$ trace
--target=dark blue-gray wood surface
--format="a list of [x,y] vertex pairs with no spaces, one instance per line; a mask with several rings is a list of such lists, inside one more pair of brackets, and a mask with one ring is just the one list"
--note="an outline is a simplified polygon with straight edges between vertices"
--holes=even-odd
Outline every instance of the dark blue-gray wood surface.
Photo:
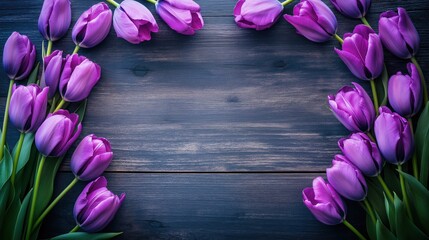
[[[106,175],[113,192],[127,192],[127,198],[108,231],[124,231],[123,239],[349,239],[354,237],[342,226],[330,227],[318,223],[301,203],[301,189],[311,184],[312,178],[323,173],[330,164],[333,155],[338,153],[337,140],[348,133],[331,114],[326,105],[326,96],[337,91],[342,86],[356,80],[369,90],[369,85],[354,78],[332,49],[339,46],[335,40],[320,44],[313,43],[295,34],[295,30],[281,18],[272,29],[260,32],[238,28],[233,21],[232,12],[235,2],[231,0],[199,0],[206,26],[194,36],[182,36],[173,32],[156,16],[160,29],[150,42],[132,45],[116,37],[113,30],[102,44],[93,49],[79,51],[102,66],[102,78],[90,97],[82,137],[90,133],[109,138],[116,156]],[[37,21],[42,0],[2,0],[0,4],[0,45],[4,43],[13,30],[30,36],[40,53],[42,39],[37,29]],[[429,4],[426,0],[410,1],[383,1],[374,1],[368,16],[369,22],[376,28],[379,12],[402,6],[407,9],[420,34],[421,47],[417,57],[425,73],[429,78]],[[42,228],[42,238],[69,231],[75,224],[71,213],[74,201],[84,184],[80,183],[54,210]],[[56,187],[57,194],[73,177],[69,171],[69,157],[66,157]],[[392,74],[405,69],[406,62],[386,53],[388,71]],[[356,203],[349,206],[349,218],[363,231],[363,212]],[[339,21],[339,35],[352,30],[359,21],[345,18],[335,11]],[[3,114],[8,81],[6,74],[0,68],[0,109]],[[98,1],[73,1],[73,23],[84,10]],[[74,48],[70,32],[63,40],[53,45],[70,53]],[[9,144],[14,144],[19,134],[10,127],[8,138]],[[291,13],[293,6],[287,6],[284,13]],[[153,13],[155,7],[143,2]]]

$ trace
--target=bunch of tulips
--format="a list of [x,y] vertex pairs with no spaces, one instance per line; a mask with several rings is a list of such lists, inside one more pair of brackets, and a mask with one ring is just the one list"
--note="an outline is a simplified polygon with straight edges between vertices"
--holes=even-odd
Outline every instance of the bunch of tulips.
[[[73,53],[65,56],[61,50],[53,50],[53,43],[64,37],[71,25],[71,0],[44,0],[38,23],[39,32],[47,42],[47,47],[42,43],[42,64],[36,64],[36,48],[28,37],[17,32],[13,32],[4,44],[3,61],[4,70],[10,81],[0,141],[0,239],[37,239],[39,231],[44,219],[54,207],[78,181],[90,181],[77,198],[73,210],[76,226],[68,233],[56,237],[53,239],[108,239],[121,233],[97,233],[107,226],[114,217],[125,198],[125,194],[116,195],[107,189],[107,180],[102,175],[113,159],[112,147],[107,139],[91,134],[82,139],[71,156],[70,167],[76,178],[57,196],[52,200],[55,177],[63,158],[80,135],[88,97],[101,77],[101,67],[89,59],[77,53],[81,48],[93,48],[104,40],[110,31],[112,23],[118,37],[122,38],[131,43],[137,44],[151,39],[151,32],[158,32],[158,26],[151,12],[141,3],[131,0],[125,0],[119,4],[112,0],[106,0],[115,7],[114,14],[106,3],[101,2],[92,6],[79,17],[72,30],[72,37],[76,46]],[[199,5],[191,0],[150,0],[155,4],[157,13],[172,29],[181,34],[192,35],[204,26]],[[21,134],[14,148],[9,148],[6,139],[9,121]]]
[[[336,225],[342,223],[355,233],[359,239],[429,239],[429,194],[428,185],[429,163],[429,112],[428,95],[424,75],[415,57],[418,51],[420,42],[418,33],[405,9],[400,7],[395,11],[390,10],[380,14],[377,34],[366,20],[365,16],[371,4],[371,0],[331,0],[332,5],[342,14],[350,18],[361,19],[363,24],[357,25],[351,33],[345,33],[342,39],[337,33],[337,19],[329,7],[320,0],[302,0],[294,6],[292,15],[285,14],[284,19],[296,28],[297,33],[314,42],[324,42],[334,38],[340,43],[341,49],[334,48],[336,53],[356,78],[370,83],[373,97],[369,96],[361,85],[355,83],[351,86],[344,86],[334,95],[328,95],[328,105],[335,116],[352,134],[339,140],[338,145],[342,153],[334,156],[331,167],[326,170],[327,183],[322,177],[314,178],[312,187],[302,190],[303,202],[317,220],[328,225]],[[284,6],[290,4],[292,0],[281,3],[276,0],[239,0],[234,9],[235,21],[239,27],[263,30],[273,26],[282,13]],[[343,198],[360,202],[367,214],[366,224],[368,233],[363,234],[346,220],[347,209]],[[383,47],[397,57],[411,61],[406,65],[407,73],[398,72],[389,77],[384,62]]]

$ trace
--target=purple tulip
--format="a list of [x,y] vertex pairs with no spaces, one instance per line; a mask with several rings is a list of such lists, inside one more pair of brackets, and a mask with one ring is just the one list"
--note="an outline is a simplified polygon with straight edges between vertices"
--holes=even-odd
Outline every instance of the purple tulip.
[[22,35],[17,32],[13,32],[6,42],[4,46],[3,57],[3,66],[6,73],[10,79],[17,80],[21,80],[25,79],[29,75],[32,70],[35,60],[36,55],[36,51],[35,47],[26,35]]
[[388,96],[389,102],[392,107],[396,112],[405,117],[411,117],[418,113],[421,107],[423,99],[422,98],[422,90],[420,77],[417,69],[415,65],[409,62],[407,65],[409,75],[403,74],[399,72],[395,75],[391,76],[388,83]]
[[46,114],[48,97],[47,99],[49,88],[41,88],[37,85],[31,84],[27,86],[22,85],[18,86],[14,85],[10,103],[9,114],[10,120],[13,125],[21,132],[35,132],[39,127],[45,118]]
[[383,72],[384,61],[383,48],[379,37],[372,29],[365,25],[361,24],[355,27],[352,33],[348,33],[344,34],[344,42],[342,46],[342,50],[335,48],[335,50],[339,56],[356,77],[363,80],[371,80],[377,78]]
[[101,76],[101,69],[99,65],[91,61],[83,56],[79,56],[78,54],[73,54],[67,56],[60,80],[59,87],[60,93],[63,99],[68,102],[77,102],[83,100],[88,97],[92,89],[97,83]]
[[97,45],[103,41],[107,36],[110,30],[112,22],[112,12],[106,3],[101,2],[94,5],[84,12],[82,14],[77,21],[74,26],[72,32],[72,36],[74,43],[80,47],[87,48],[91,48]]
[[381,40],[386,48],[396,56],[404,59],[408,59],[414,56],[417,52],[419,48],[420,40],[418,33],[415,27],[407,13],[404,8],[399,7],[397,13],[393,11],[386,11],[380,15],[379,24],[379,32]]
[[367,194],[367,185],[365,179],[360,170],[353,165],[347,158],[342,155],[336,155],[332,162],[332,167],[326,169],[327,178],[329,182],[338,193],[344,197],[351,200],[356,201],[360,201],[364,200]]
[[70,113],[66,110],[61,109],[53,113],[50,113],[45,120],[41,125],[37,131],[35,137],[35,144],[39,152],[45,156],[56,157],[63,156],[66,152],[78,137],[81,132],[82,128],[81,124],[79,122],[79,116],[74,113]]
[[49,99],[52,99],[58,89],[58,85],[60,80],[61,73],[63,68],[64,60],[62,56],[63,52],[56,49],[53,53],[47,56],[43,59],[44,63],[44,71],[42,77],[42,86],[48,86],[49,88],[49,96],[48,94]]
[[234,9],[234,13],[235,21],[239,27],[244,28],[251,28],[257,30],[263,30],[269,28],[276,23],[278,19],[283,11],[283,5],[279,1],[275,0],[239,0],[236,5]]
[[44,0],[41,12],[39,17],[38,24],[39,31],[44,38],[51,41],[55,41],[60,39],[66,34],[71,22],[71,5],[70,0]]
[[144,41],[149,41],[151,38],[151,32],[158,32],[158,26],[152,14],[145,6],[138,2],[133,0],[124,0],[115,10],[113,20],[113,25],[117,35],[117,37],[122,38],[129,42],[134,44],[138,44]]
[[79,179],[84,181],[88,181],[94,179],[98,177],[102,174],[112,161],[113,155],[109,141],[107,139],[98,137],[92,134],[85,137],[76,148],[72,156],[71,161],[71,169],[75,176]]
[[156,11],[159,15],[172,29],[181,34],[186,35],[194,35],[196,30],[202,29],[204,25],[204,22],[200,12],[200,7],[197,3],[192,0],[158,0],[156,4]]
[[407,120],[398,114],[393,112],[389,108],[382,106],[384,107],[380,107],[380,114],[376,120],[374,126],[374,130],[379,148],[384,158],[390,163],[398,165],[398,164],[402,164],[409,160],[412,156],[414,148],[414,142],[413,135],[411,129]]
[[349,131],[354,132],[367,132],[372,128],[375,117],[375,112],[372,101],[364,89],[360,85],[356,83],[351,83],[356,87],[345,86],[339,90],[335,96],[333,95],[328,95],[328,101],[330,108],[335,116]]
[[87,232],[97,232],[103,229],[111,222],[122,203],[125,198],[125,194],[123,192],[119,197],[107,189],[107,181],[105,177],[101,176],[87,185],[77,199],[74,206],[73,213],[76,222],[80,228]]
[[337,28],[337,20],[334,14],[326,4],[320,0],[301,0],[301,2],[295,5],[293,11],[293,15],[289,15],[285,14],[284,17],[286,20],[296,28],[298,34],[302,35],[308,39],[314,42],[324,42],[329,40],[332,36],[336,34]]
[[362,133],[354,133],[347,138],[343,138],[339,140],[338,144],[341,150],[347,159],[357,167],[364,175],[372,177],[377,175],[381,172],[383,165],[383,161],[380,153],[377,146],[366,134]]
[[339,224],[345,220],[346,214],[346,206],[341,198],[338,194],[332,187],[330,184],[325,182],[322,177],[318,177],[313,180],[313,187],[306,188],[302,191],[303,201],[306,206],[311,212],[315,217],[316,219],[325,224],[330,225],[334,225]]
[[361,18],[365,16],[371,4],[371,0],[330,0],[331,2],[338,11],[342,14],[348,17],[353,18]]

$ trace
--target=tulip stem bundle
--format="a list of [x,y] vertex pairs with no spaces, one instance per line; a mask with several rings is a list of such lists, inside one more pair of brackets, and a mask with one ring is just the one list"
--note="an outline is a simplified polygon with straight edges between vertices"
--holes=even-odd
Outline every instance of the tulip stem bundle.
[[416,67],[419,73],[420,78],[423,90],[423,103],[425,106],[428,101],[428,92],[424,75],[420,66],[418,62],[415,57],[412,57],[411,60],[412,62]]
[[346,220],[344,220],[343,223],[346,227],[350,229],[360,240],[366,240],[366,238],[352,225]]
[[20,155],[24,140],[25,134],[26,133],[21,133],[20,136],[19,140],[18,140],[16,152],[14,158],[13,165],[13,169],[12,173],[11,180],[12,185],[14,185],[15,181],[16,173],[18,162]]
[[405,205],[407,213],[410,219],[412,219],[411,209],[410,208],[407,193],[405,186],[405,183],[404,178],[401,173],[402,171],[402,165],[400,164],[398,164],[398,170],[400,173],[399,175],[400,183],[402,194],[403,201]]
[[294,1],[295,0],[287,0],[281,3],[283,5],[281,6],[286,6]]
[[390,201],[393,203],[394,199],[392,194],[391,191],[390,191],[382,177],[379,175],[377,175],[377,178],[385,193]]
[[5,143],[6,143],[6,136],[8,124],[8,122],[9,114],[8,116],[9,110],[11,97],[12,93],[12,89],[14,82],[14,80],[10,80],[10,81],[7,98],[5,111],[4,114],[3,124],[2,129],[0,143],[0,161],[3,159]]
[[376,223],[376,218],[373,210],[367,199],[364,199],[363,201],[368,213],[369,214],[371,219],[374,222],[372,223]]
[[377,92],[375,84],[375,80],[371,79],[370,82],[373,98],[373,102],[376,114],[377,116],[379,113],[378,109],[379,107]]

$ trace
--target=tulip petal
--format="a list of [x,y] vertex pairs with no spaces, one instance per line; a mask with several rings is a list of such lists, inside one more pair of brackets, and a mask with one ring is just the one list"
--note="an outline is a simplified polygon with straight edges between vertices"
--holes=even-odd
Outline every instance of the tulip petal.
[[359,78],[363,80],[369,80],[366,76],[364,67],[360,59],[358,58],[354,55],[350,53],[345,51],[339,50],[335,48],[335,51],[341,59],[346,65],[353,74],[354,75]]
[[293,16],[285,14],[284,17],[288,22],[296,28],[298,34],[302,35],[308,39],[315,42],[323,42],[329,40],[332,36],[325,32],[325,30],[311,19],[307,18],[308,17]]
[[381,75],[381,74],[383,70],[384,57],[383,53],[383,49],[379,36],[376,34],[370,34],[369,36],[367,53],[365,59],[365,66],[369,71],[372,75],[371,78],[374,79]]

